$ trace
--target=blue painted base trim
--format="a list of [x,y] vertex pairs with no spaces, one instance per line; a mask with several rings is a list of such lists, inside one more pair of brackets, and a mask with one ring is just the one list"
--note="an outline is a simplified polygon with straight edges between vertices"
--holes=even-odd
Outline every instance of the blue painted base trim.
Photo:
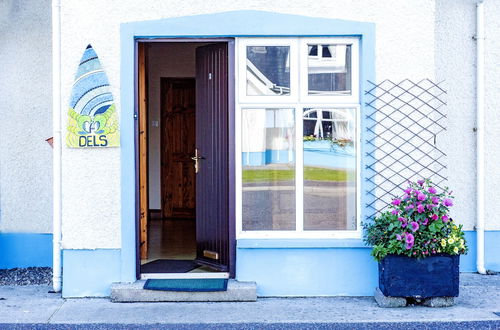
[[119,249],[100,249],[96,250],[63,250],[63,282],[62,295],[64,298],[73,297],[106,297],[110,295],[110,287],[113,282],[120,282],[121,276],[121,254]]
[[237,255],[236,278],[241,281],[256,281],[258,296],[371,296],[378,282],[378,271],[377,264],[370,255],[371,248],[296,248],[292,249],[270,248],[237,248]]
[[[372,296],[374,288],[378,285],[378,268],[377,264],[370,255],[371,249],[365,246],[361,240],[351,239],[325,239],[321,240],[293,239],[239,239],[237,243],[237,255],[236,278],[241,281],[257,281],[257,292],[259,296],[333,296],[337,295],[354,296]],[[485,231],[485,265],[488,270],[500,271],[500,231]],[[472,231],[466,231],[466,239],[469,245],[469,254],[460,256],[460,272],[476,272],[476,233]]]
[[22,233],[0,233],[0,269],[22,268],[33,267],[52,267],[52,234]]
[[[485,269],[500,272],[500,231],[485,231]],[[461,261],[460,270],[463,272],[477,272],[476,261],[476,256],[477,250],[476,246],[477,242],[477,236],[475,231],[465,231],[465,237],[469,247],[469,251],[467,255],[461,256]]]

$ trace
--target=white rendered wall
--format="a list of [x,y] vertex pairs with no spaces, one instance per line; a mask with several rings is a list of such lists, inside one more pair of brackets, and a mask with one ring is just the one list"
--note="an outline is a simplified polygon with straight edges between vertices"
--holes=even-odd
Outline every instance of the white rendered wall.
[[[476,135],[473,130],[476,125],[476,79],[475,75],[476,65],[476,42],[473,38],[476,32],[476,0],[441,0],[436,2],[436,51],[435,56],[437,81],[445,80],[445,87],[447,91],[447,131],[441,134],[438,139],[439,148],[447,153],[449,186],[456,196],[455,205],[452,209],[452,218],[463,224],[466,230],[473,230],[475,224],[476,176]],[[500,138],[500,118],[498,111],[500,104],[500,71],[498,67],[500,63],[500,2],[495,0],[485,0],[485,84],[486,88],[485,99],[485,143],[486,213],[485,230],[500,230],[500,220],[497,215],[500,211],[500,199],[495,192],[500,181],[500,172],[497,167],[500,162],[500,149],[498,145]]]
[[27,0],[2,0],[0,4],[0,66],[1,70],[0,87],[0,232],[15,232],[48,233],[52,232],[52,150],[45,140],[52,136],[51,79],[51,13],[50,0],[31,1]]
[[500,67],[500,1],[494,0],[487,0],[485,4],[485,32],[486,36],[485,45],[485,84],[486,88],[485,93],[485,151],[486,155],[485,160],[485,230],[500,230],[500,198],[497,192],[500,182],[500,145]]
[[[89,42],[93,45],[109,78],[119,113],[120,111],[120,23],[217,12],[248,9],[368,22],[374,22],[376,26],[376,72],[378,81],[388,78],[396,81],[406,78],[417,80],[424,78],[435,79],[435,32],[434,28],[435,14],[434,0],[389,0],[383,1],[363,0],[355,1],[345,0],[341,1],[321,0],[307,3],[301,0],[287,1],[274,1],[222,0],[218,1],[190,0],[176,1],[154,0],[146,2],[130,0],[114,1],[89,1],[67,0],[62,3],[62,104],[67,105],[75,71],[83,51]],[[65,248],[120,248],[120,153],[118,148],[79,150],[63,147],[63,244]],[[66,112],[63,110],[63,128],[66,123]]]

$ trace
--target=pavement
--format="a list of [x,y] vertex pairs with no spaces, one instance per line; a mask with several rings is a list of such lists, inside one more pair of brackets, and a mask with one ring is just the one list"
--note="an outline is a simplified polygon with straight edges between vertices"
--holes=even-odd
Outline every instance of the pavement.
[[269,329],[500,329],[500,275],[482,275],[463,272],[461,276],[460,296],[455,300],[455,305],[451,307],[436,308],[420,306],[413,306],[398,308],[380,308],[372,297],[325,297],[303,298],[258,298],[257,302],[183,303],[114,303],[106,298],[91,298],[63,299],[60,294],[48,293],[51,288],[47,286],[0,286],[0,328],[19,329]]

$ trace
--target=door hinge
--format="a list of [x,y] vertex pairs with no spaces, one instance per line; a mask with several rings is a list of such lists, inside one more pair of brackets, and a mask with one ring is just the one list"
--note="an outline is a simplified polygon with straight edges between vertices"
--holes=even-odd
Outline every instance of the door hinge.
[[134,113],[134,120],[137,120],[138,118],[138,114],[136,113]]

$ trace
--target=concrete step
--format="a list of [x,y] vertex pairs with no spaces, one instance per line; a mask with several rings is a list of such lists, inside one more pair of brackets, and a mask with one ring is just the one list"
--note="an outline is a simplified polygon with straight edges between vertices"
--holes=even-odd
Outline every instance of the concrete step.
[[227,291],[207,292],[185,292],[165,291],[147,290],[143,289],[146,280],[140,280],[133,283],[113,283],[111,287],[111,293],[110,297],[113,302],[221,302],[256,301],[257,297],[256,290],[257,287],[255,282],[240,282],[233,280],[228,281]]

